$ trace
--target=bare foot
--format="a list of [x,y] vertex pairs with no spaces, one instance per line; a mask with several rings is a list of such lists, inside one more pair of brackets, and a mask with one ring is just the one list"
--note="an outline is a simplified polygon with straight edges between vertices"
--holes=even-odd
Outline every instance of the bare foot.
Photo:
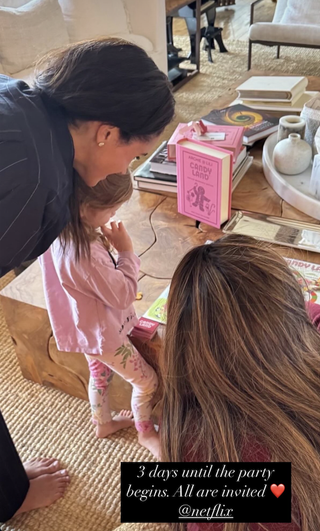
[[30,480],[45,474],[51,474],[58,471],[60,468],[59,462],[53,458],[33,458],[33,459],[23,464],[29,480]]
[[30,480],[30,486],[26,497],[20,508],[15,514],[19,514],[43,507],[46,507],[52,504],[63,496],[70,480],[66,470],[61,470],[50,474],[45,474]]
[[110,422],[103,424],[98,424],[96,430],[96,436],[99,438],[104,438],[111,434],[112,434],[119,430],[130,427],[134,425],[133,415],[132,411],[126,410],[121,410],[121,412],[113,418]]
[[152,431],[144,432],[138,432],[138,439],[140,444],[146,448],[158,459],[160,459],[160,441],[159,434],[153,429]]

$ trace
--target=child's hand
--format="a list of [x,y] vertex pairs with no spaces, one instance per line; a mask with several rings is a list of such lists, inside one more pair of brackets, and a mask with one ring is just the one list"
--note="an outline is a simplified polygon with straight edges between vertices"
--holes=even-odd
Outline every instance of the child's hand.
[[121,221],[117,224],[114,220],[110,225],[112,225],[110,229],[104,226],[101,229],[103,233],[107,238],[111,244],[118,252],[122,252],[127,251],[133,252],[133,246],[132,241],[123,224]]

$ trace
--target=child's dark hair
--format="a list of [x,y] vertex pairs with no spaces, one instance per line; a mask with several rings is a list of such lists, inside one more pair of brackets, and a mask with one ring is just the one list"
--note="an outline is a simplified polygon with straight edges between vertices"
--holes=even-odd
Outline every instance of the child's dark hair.
[[82,257],[86,257],[90,259],[90,243],[100,239],[108,250],[110,246],[106,238],[97,230],[88,225],[80,215],[81,206],[87,206],[97,210],[101,210],[118,206],[130,199],[133,191],[133,187],[131,174],[129,172],[125,174],[111,174],[105,179],[101,181],[94,187],[90,187],[78,176],[76,176],[74,190],[74,194],[71,196],[69,205],[71,217],[69,224],[65,227],[59,237],[61,243],[64,251],[70,245],[74,245],[75,249],[75,255],[77,261]]

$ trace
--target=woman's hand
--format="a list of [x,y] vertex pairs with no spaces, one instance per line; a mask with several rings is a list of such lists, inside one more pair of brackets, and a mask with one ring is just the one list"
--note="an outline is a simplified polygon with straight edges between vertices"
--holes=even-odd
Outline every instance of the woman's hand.
[[133,246],[132,241],[123,224],[120,220],[118,224],[114,221],[110,223],[111,227],[110,229],[105,226],[101,227],[102,232],[106,237],[114,248],[119,252],[129,251],[133,253]]

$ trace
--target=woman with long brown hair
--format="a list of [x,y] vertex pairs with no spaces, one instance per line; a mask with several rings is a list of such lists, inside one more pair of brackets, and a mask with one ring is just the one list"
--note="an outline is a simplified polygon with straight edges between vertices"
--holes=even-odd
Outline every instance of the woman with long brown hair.
[[[161,369],[164,386],[161,437],[161,460],[173,462],[188,461],[223,462],[260,461],[288,461],[292,463],[292,524],[243,524],[237,523],[189,524],[188,530],[256,531],[265,529],[269,531],[319,531],[320,524],[320,336],[307,311],[301,289],[283,258],[268,246],[248,237],[229,235],[211,244],[194,248],[182,259],[173,276],[168,303],[168,320],[164,348],[161,358]],[[173,529],[184,529],[183,524],[174,524]]]

